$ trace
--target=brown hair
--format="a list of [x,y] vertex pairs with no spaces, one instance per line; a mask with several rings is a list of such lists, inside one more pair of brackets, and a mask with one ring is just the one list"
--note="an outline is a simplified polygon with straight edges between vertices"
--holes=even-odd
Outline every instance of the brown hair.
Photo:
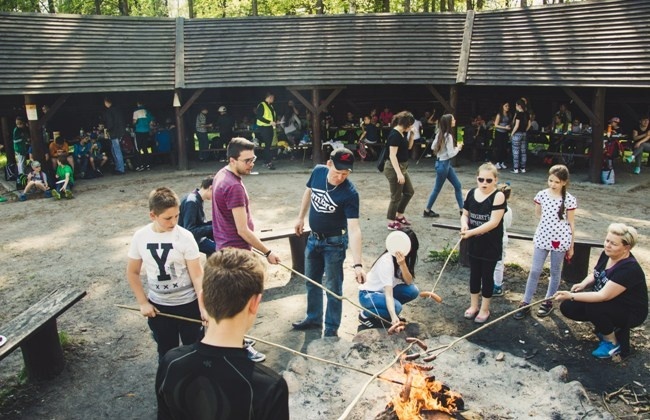
[[558,216],[560,220],[564,219],[565,208],[565,204],[567,188],[569,180],[569,171],[566,166],[561,164],[553,165],[549,170],[549,175],[553,175],[557,177],[561,181],[567,182],[562,187],[561,193],[562,195],[562,201],[560,207],[558,211]]
[[203,288],[203,300],[205,308],[209,315],[218,322],[224,319],[232,318],[243,310],[250,298],[263,292],[265,269],[263,262],[249,250],[233,248],[224,248],[211,255],[207,260],[204,267]]
[[452,129],[451,122],[453,118],[453,114],[445,114],[439,118],[438,129],[436,135],[437,139],[437,143],[433,149],[434,154],[438,154],[443,147],[446,147],[446,133],[451,135]]
[[228,159],[233,158],[238,159],[242,151],[247,150],[255,150],[255,144],[249,140],[245,138],[241,137],[232,138],[227,147],[227,155]]
[[166,211],[167,209],[175,207],[179,207],[179,201],[178,197],[174,191],[166,187],[160,187],[153,190],[149,195],[148,202],[149,206],[149,210],[153,212],[155,215],[159,215]]
[[391,126],[394,127],[400,125],[403,127],[411,127],[414,123],[415,119],[412,113],[408,111],[401,111],[393,116]]

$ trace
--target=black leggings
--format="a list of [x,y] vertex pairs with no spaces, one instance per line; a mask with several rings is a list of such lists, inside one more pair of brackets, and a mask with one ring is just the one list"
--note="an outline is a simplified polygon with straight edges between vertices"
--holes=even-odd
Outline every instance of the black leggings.
[[[157,315],[156,317],[148,318],[148,324],[153,334],[154,339],[157,343],[157,348],[160,361],[167,351],[179,346],[179,337],[183,345],[187,345],[192,344],[199,340],[203,337],[202,324]],[[152,303],[160,312],[194,319],[201,320],[200,310],[198,304],[198,299],[188,304],[173,306],[166,306]]]
[[475,258],[470,256],[469,260],[470,262],[470,293],[475,294],[482,292],[482,296],[485,298],[491,298],[493,294],[494,282],[494,272],[497,261],[491,261]]
[[589,321],[594,325],[595,331],[604,335],[610,334],[614,331],[615,327],[622,328],[632,328],[637,326],[645,321],[647,314],[630,313],[627,306],[615,301],[611,301],[592,303],[573,301],[568,300],[561,302],[560,309],[564,316],[570,319],[578,321]]

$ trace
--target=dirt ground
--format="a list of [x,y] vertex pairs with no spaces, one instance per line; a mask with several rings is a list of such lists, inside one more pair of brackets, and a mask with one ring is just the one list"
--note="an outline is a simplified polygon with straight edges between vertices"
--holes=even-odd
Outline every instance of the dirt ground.
[[[151,171],[78,182],[73,200],[33,199],[1,203],[0,302],[0,326],[58,287],[75,286],[89,294],[59,318],[59,331],[67,335],[66,368],[55,380],[32,384],[20,383],[22,360],[19,350],[0,362],[0,417],[10,419],[155,418],[156,404],[153,387],[156,367],[155,347],[144,319],[136,313],[117,308],[115,304],[136,305],[125,279],[126,254],[133,231],[148,222],[146,196],[156,186],[169,186],[182,196],[197,186],[202,177],[215,173],[224,163],[211,162],[180,172],[163,165]],[[632,333],[633,354],[621,363],[593,359],[590,353],[596,345],[588,325],[574,323],[556,312],[544,320],[533,316],[521,321],[508,318],[469,339],[489,356],[504,351],[508,360],[523,358],[541,373],[562,364],[567,370],[567,382],[579,380],[588,393],[591,404],[618,417],[635,418],[632,408],[620,402],[605,407],[600,396],[636,381],[650,388],[650,328],[648,322]],[[588,184],[586,170],[573,172],[569,191],[578,198],[576,225],[578,237],[602,240],[610,222],[621,221],[637,227],[641,242],[633,251],[650,279],[650,219],[647,196],[650,186],[648,170],[636,177],[619,170],[616,174],[616,186]],[[271,266],[260,317],[250,334],[301,351],[330,348],[334,344],[315,333],[291,331],[291,322],[303,318],[305,308],[304,283],[281,267]],[[244,181],[250,194],[256,229],[293,227],[311,164],[299,161],[280,161],[275,172],[261,167]],[[451,264],[445,271],[436,291],[445,299],[442,305],[420,299],[406,306],[403,313],[419,336],[431,340],[445,336],[460,337],[476,327],[461,317],[469,302],[467,268]],[[416,277],[422,290],[430,289],[443,264],[428,260],[429,251],[452,247],[458,238],[454,231],[431,228],[431,220],[420,217],[435,178],[431,159],[424,159],[417,165],[412,161],[410,170],[416,193],[406,213],[421,241]],[[389,193],[386,177],[376,172],[373,162],[357,164],[351,178],[360,191],[364,263],[367,268],[383,250],[387,230],[385,216]],[[522,296],[531,259],[532,242],[511,240],[507,253],[505,274],[506,296],[493,299],[493,319],[515,308]],[[525,175],[501,174],[501,181],[510,181],[514,192],[510,204],[514,211],[513,229],[533,232],[535,224],[532,199],[538,190],[545,188],[546,168],[534,167]],[[535,381],[507,363],[486,387],[494,389],[501,398],[514,398],[514,391],[508,384],[516,377],[524,390]],[[476,362],[467,353],[467,364],[444,370],[447,379],[461,395],[475,376]],[[352,347],[357,331],[357,308],[344,302],[344,316],[336,348]],[[267,354],[266,364],[281,372],[296,361],[290,353],[259,343],[257,349]],[[446,184],[434,209],[442,215],[441,220],[458,223],[452,188]],[[350,384],[331,377],[323,381],[339,393],[330,396],[349,400],[368,378],[362,375]],[[517,418],[504,412],[497,400],[492,406],[469,393],[464,400],[468,407],[480,407],[486,418]],[[477,163],[460,160],[457,169],[465,191],[473,186]],[[344,295],[356,302],[356,287],[347,263]],[[287,240],[274,241],[272,246],[289,265],[291,259]],[[577,413],[557,407],[554,418],[582,418]],[[308,418],[338,418],[340,411],[315,413]],[[547,279],[542,279],[536,298],[542,298]],[[291,392],[292,406],[303,404]],[[591,267],[600,252],[593,250]],[[534,394],[519,404],[536,400]],[[378,331],[376,341],[385,339]]]

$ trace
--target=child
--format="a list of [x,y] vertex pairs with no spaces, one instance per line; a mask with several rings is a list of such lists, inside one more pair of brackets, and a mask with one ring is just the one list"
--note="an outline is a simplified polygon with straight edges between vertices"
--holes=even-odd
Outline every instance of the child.
[[27,146],[29,139],[29,133],[25,123],[25,119],[19,115],[15,120],[16,126],[13,131],[12,136],[15,156],[17,169],[19,175],[24,174],[24,167],[27,150]]
[[91,148],[91,144],[89,143],[89,139],[87,135],[81,136],[79,143],[74,144],[74,159],[78,169],[80,173],[81,179],[86,178],[86,175],[90,175],[87,171],[90,158]]
[[47,180],[47,176],[42,170],[40,162],[36,161],[32,161],[31,164],[32,171],[27,176],[27,183],[22,194],[21,193],[19,198],[21,202],[27,199],[27,195],[32,187],[34,187],[44,192],[44,196],[48,198],[52,196],[50,190]]
[[[513,216],[511,208],[507,205],[506,211],[503,217],[503,223],[502,258],[496,264],[494,272],[494,282],[493,297],[498,297],[503,296],[503,282],[504,262],[508,240],[507,229],[511,228]],[[501,191],[505,196],[506,202],[510,200],[511,190],[510,186],[506,183],[497,185],[497,189]]]
[[[490,302],[494,288],[494,270],[497,262],[502,258],[503,226],[503,216],[507,207],[505,196],[501,191],[497,190],[498,172],[494,164],[488,162],[479,167],[477,181],[478,186],[467,193],[461,218],[461,238],[468,241],[468,251],[470,263],[470,284],[471,304],[464,314],[465,319],[474,319],[475,323],[481,324],[486,322],[490,315]],[[479,292],[483,298],[479,310]]]
[[[197,296],[202,287],[203,269],[200,263],[198,246],[191,233],[177,224],[180,212],[179,198],[170,188],[161,187],[154,190],[149,195],[149,217],[153,222],[135,232],[128,254],[127,279],[139,305],[141,314],[148,318],[148,323],[157,344],[159,362],[167,351],[179,345],[179,335],[183,345],[193,344],[202,337],[200,324],[156,315],[160,312],[201,320]],[[140,277],[140,271],[144,263],[149,293],[145,293]]]
[[69,199],[73,198],[72,190],[74,183],[74,172],[71,166],[68,165],[68,156],[60,155],[57,159],[57,165],[55,177],[56,179],[56,186],[54,190],[52,190],[52,194],[57,200],[61,199],[61,195],[63,194],[65,198]]
[[97,135],[93,133],[90,138],[90,160],[89,158],[90,165],[95,175],[99,176],[103,176],[101,169],[106,163],[108,159],[105,153],[102,152],[102,148],[101,143]]
[[367,276],[367,282],[359,286],[359,303],[367,310],[359,313],[359,321],[364,328],[382,327],[382,321],[367,312],[372,312],[387,320],[391,320],[392,326],[400,322],[399,315],[402,310],[402,305],[415,299],[419,296],[419,288],[413,283],[415,274],[414,272],[419,244],[416,233],[409,229],[404,230],[410,240],[410,251],[405,255],[398,251],[393,257],[387,250],[374,262]]
[[73,157],[69,155],[69,145],[62,136],[57,136],[54,141],[49,143],[49,154],[52,164],[53,170],[56,171],[58,164],[57,160],[59,156],[65,156],[68,163],[74,169],[74,161]]
[[[520,307],[526,306],[532,301],[545,260],[550,251],[551,259],[550,280],[545,298],[552,298],[559,288],[562,263],[565,256],[570,259],[573,255],[575,225],[574,227],[574,211],[577,207],[577,199],[566,191],[569,179],[569,169],[563,165],[554,165],[549,169],[548,188],[537,193],[534,199],[536,216],[541,217],[533,239],[534,245],[533,260],[526,286],[525,295]],[[553,302],[549,300],[541,304],[537,316],[544,317],[550,315],[553,310]],[[524,318],[530,311],[529,307],[515,313],[514,318],[519,320]]]

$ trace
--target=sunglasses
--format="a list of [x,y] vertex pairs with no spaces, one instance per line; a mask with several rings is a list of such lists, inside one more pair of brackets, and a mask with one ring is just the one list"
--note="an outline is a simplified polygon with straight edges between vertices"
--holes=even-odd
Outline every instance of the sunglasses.
[[493,182],[495,180],[491,178],[487,178],[477,177],[477,181],[480,183],[484,183],[485,182],[489,184]]

